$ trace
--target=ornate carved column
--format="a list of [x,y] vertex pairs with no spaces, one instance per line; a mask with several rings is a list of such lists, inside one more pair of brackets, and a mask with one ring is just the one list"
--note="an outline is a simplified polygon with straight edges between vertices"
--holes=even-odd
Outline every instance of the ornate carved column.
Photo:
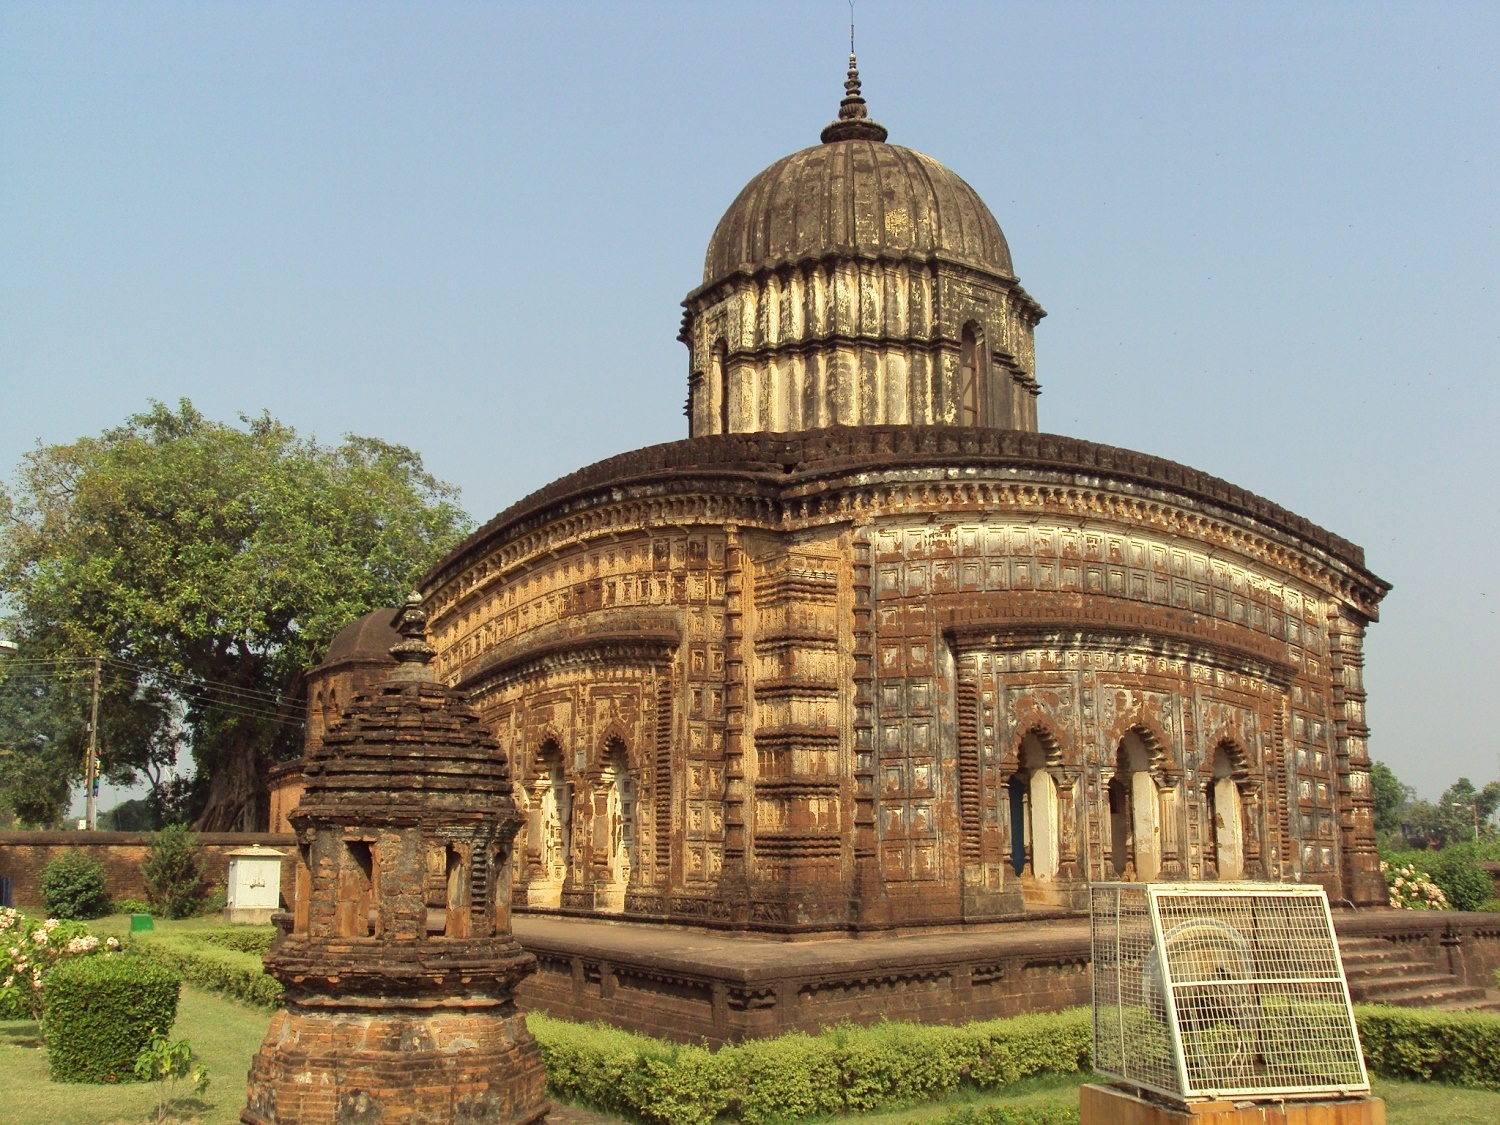
[[1083,877],[1079,861],[1079,835],[1078,831],[1079,811],[1075,804],[1082,773],[1079,769],[1067,769],[1059,772],[1057,780],[1060,828],[1058,877],[1062,881],[1078,881]]
[[1183,865],[1181,859],[1181,831],[1183,778],[1180,771],[1169,769],[1163,771],[1158,779],[1158,790],[1162,844],[1160,879],[1169,881],[1181,879],[1183,875]]
[[1330,661],[1333,684],[1333,711],[1341,844],[1341,867],[1344,898],[1357,905],[1386,905],[1388,894],[1375,845],[1373,797],[1368,752],[1369,729],[1365,721],[1366,693],[1363,686],[1363,637],[1367,621],[1352,608],[1344,604],[1330,621]]
[[1261,819],[1262,796],[1260,787],[1251,785],[1242,789],[1243,804],[1242,813],[1244,821],[1242,835],[1244,847],[1245,874],[1247,879],[1258,880],[1265,877],[1261,853],[1261,838],[1262,834]]

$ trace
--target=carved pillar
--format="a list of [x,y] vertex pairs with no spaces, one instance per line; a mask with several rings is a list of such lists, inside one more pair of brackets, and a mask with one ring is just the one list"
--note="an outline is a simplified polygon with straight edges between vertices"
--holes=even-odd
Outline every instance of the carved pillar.
[[1079,817],[1075,802],[1081,771],[1073,769],[1059,771],[1057,776],[1060,829],[1059,852],[1059,879],[1063,881],[1078,881],[1082,876],[1078,852],[1078,827]]
[[957,656],[957,735],[960,829],[960,855],[966,882],[984,881],[981,868],[982,782],[980,758],[978,660],[973,652],[959,652]]
[[838,671],[841,659],[840,580],[838,559],[780,551],[767,560],[755,580],[754,697],[755,809],[753,912],[769,923],[848,921],[849,905],[845,829],[842,696]]
[[744,809],[746,797],[745,754],[745,718],[746,700],[744,638],[745,582],[745,553],[737,525],[727,525],[726,530],[725,563],[725,747],[725,839],[721,888],[743,887],[746,876],[746,831]]
[[1261,813],[1262,803],[1260,786],[1249,785],[1241,789],[1242,799],[1244,862],[1246,879],[1259,880],[1265,877],[1261,854]]
[[1368,745],[1369,729],[1365,721],[1366,693],[1363,686],[1363,637],[1367,621],[1347,604],[1330,620],[1330,669],[1332,674],[1335,751],[1338,787],[1343,897],[1356,905],[1386,905],[1388,894],[1375,845],[1374,814]]
[[853,869],[855,908],[862,919],[876,915],[883,886],[879,870],[876,820],[874,654],[872,551],[867,523],[861,521],[851,534],[854,561],[852,581],[853,643],[853,759],[854,802]]
[[1183,787],[1183,778],[1179,771],[1164,771],[1159,779],[1158,789],[1162,843],[1160,878],[1169,881],[1183,878],[1181,831],[1180,822],[1182,818],[1184,802],[1180,800]]

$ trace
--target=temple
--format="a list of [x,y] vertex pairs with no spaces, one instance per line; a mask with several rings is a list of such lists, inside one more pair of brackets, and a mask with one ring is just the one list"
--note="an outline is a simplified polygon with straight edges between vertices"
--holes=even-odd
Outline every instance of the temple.
[[[1295,880],[1321,883],[1337,903],[1383,905],[1387,895],[1375,850],[1362,673],[1364,636],[1390,586],[1367,569],[1362,549],[1284,508],[1209,475],[1155,456],[1038,431],[1034,331],[1044,312],[1018,281],[1001,227],[974,190],[937,160],[894,144],[869,116],[852,56],[845,97],[821,141],[757,174],[729,207],[709,242],[702,281],[684,300],[689,437],[603,460],[537,491],[490,520],[420,581],[439,678],[467,698],[514,768],[513,797],[523,818],[510,876],[519,917],[651,923],[780,935],[912,930],[1058,918],[1083,909],[1089,880]],[[382,635],[380,614],[352,626],[311,678],[309,740],[383,658],[358,638]],[[589,968],[543,960],[541,978],[582,981]]]

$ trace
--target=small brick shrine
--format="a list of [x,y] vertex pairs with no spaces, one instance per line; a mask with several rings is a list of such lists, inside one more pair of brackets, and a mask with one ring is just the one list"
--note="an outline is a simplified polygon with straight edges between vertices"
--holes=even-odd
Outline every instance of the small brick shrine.
[[395,670],[353,701],[306,762],[306,790],[291,820],[298,842],[295,912],[276,916],[282,931],[266,959],[267,969],[285,986],[284,1001],[249,1072],[248,1104],[240,1118],[248,1125],[410,1121],[523,1125],[546,1116],[545,1077],[539,1051],[514,1003],[514,989],[536,966],[510,935],[509,898],[511,844],[521,821],[512,802],[509,763],[475,713],[432,675],[421,604],[412,602],[399,612]]

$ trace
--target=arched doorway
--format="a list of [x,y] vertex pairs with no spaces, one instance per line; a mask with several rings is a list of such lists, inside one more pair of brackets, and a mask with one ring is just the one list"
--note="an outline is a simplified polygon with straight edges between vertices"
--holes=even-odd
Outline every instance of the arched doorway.
[[1152,754],[1137,731],[1129,731],[1118,746],[1114,774],[1108,786],[1110,826],[1110,860],[1116,877],[1149,881],[1159,877],[1161,865],[1161,843],[1160,804],[1155,780],[1151,773]]
[[959,424],[969,426],[979,426],[983,420],[983,386],[981,338],[975,325],[969,324],[963,328],[961,336],[960,361],[960,401]]
[[1236,776],[1236,767],[1229,744],[1221,743],[1214,753],[1212,777],[1206,786],[1206,798],[1212,826],[1211,843],[1217,876],[1221,880],[1237,880],[1245,878],[1245,851],[1243,805]]
[[1050,765],[1048,747],[1034,730],[1023,737],[1017,753],[1018,768],[1009,781],[1011,865],[1015,875],[1029,875],[1041,881],[1052,881],[1058,873],[1060,852],[1059,840],[1060,826],[1057,780]]
[[528,846],[536,860],[533,874],[527,888],[527,902],[532,905],[560,906],[562,887],[571,861],[572,841],[572,790],[565,776],[560,746],[554,739],[547,739],[537,754],[535,775],[531,788],[531,815],[528,827]]
[[606,885],[595,899],[604,910],[623,910],[626,889],[636,864],[636,786],[629,770],[625,745],[619,738],[612,738],[607,744],[600,784],[604,798],[603,837],[602,843],[607,874]]

